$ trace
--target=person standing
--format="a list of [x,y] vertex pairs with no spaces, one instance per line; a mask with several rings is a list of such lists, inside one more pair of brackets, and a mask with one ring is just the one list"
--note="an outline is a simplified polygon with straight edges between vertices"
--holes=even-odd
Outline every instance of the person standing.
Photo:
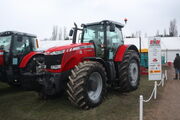
[[173,79],[180,79],[180,58],[179,53],[177,53],[175,59],[173,63],[174,64],[175,72],[175,78]]

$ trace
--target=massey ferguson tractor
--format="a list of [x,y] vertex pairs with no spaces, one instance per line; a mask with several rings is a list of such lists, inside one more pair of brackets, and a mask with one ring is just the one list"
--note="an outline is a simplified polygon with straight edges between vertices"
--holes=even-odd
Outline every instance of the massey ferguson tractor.
[[[41,96],[45,96],[57,94],[64,90],[64,88],[67,93],[68,99],[75,105],[83,109],[89,109],[97,106],[103,102],[108,86],[118,90],[122,92],[127,92],[135,90],[138,88],[140,77],[140,71],[139,55],[137,47],[133,45],[124,45],[123,37],[122,32],[123,25],[117,22],[106,20],[102,21],[88,24],[82,24],[82,28],[78,28],[76,24],[74,28],[71,30],[69,35],[73,37],[72,44],[65,46],[54,47],[47,50],[45,54],[46,76],[45,79],[38,79],[42,89],[39,93]],[[76,41],[78,31],[82,32],[79,42]]]
[[[39,67],[43,66],[43,54],[40,52],[38,52],[36,51],[38,43],[35,35],[19,32],[11,31],[7,31],[5,32],[1,32],[0,35],[0,81],[6,82],[11,86],[21,86],[29,88],[37,84],[35,80],[34,79],[38,74],[42,73],[41,68]],[[31,84],[34,82],[34,85]]]

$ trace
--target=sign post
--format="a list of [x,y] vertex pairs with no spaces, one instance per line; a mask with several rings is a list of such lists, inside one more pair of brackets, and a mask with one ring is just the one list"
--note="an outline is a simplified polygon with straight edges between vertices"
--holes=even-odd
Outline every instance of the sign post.
[[149,46],[148,53],[148,68],[149,76],[149,80],[161,80],[162,67],[161,62],[161,42],[160,38],[156,37],[151,37],[153,38],[149,38],[149,43],[148,41]]

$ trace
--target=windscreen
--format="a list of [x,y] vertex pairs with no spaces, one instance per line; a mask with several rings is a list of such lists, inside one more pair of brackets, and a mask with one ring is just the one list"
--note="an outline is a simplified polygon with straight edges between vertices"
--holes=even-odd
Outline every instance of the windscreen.
[[13,42],[12,51],[13,55],[17,55],[26,54],[31,51],[30,42],[29,37],[24,36],[22,37],[23,36],[18,37],[20,36],[15,36]]
[[10,50],[10,48],[12,36],[0,36],[0,49],[6,51],[4,52],[9,52]]
[[102,45],[104,42],[104,26],[102,25],[91,25],[93,26],[88,26],[85,28],[84,29],[83,39],[83,43],[88,43],[92,41],[96,42],[100,42]]

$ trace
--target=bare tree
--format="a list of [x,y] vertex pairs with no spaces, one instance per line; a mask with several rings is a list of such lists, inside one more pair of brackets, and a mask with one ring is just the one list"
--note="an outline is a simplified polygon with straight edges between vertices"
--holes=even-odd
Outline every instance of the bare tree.
[[62,40],[62,28],[60,26],[59,31],[59,40]]
[[177,25],[176,20],[177,19],[174,19],[170,21],[169,34],[169,36],[173,36],[173,37],[178,35]]
[[67,29],[64,25],[64,37],[63,35],[64,40],[67,40],[67,36],[68,38],[67,33]]
[[157,30],[156,35],[156,37],[160,36],[159,31],[160,30]]
[[[64,39],[64,40],[69,40],[69,38],[67,34],[67,28],[65,27],[62,29],[62,27],[59,27],[59,29],[58,29],[58,26],[57,25],[53,26],[52,36],[51,36],[51,40],[61,40]],[[58,31],[59,30],[59,31]]]
[[55,29],[55,39],[53,40],[57,40],[58,34],[58,26],[56,24]]
[[53,30],[51,39],[54,40],[58,39],[57,38],[58,32],[58,26],[56,24],[54,27],[53,25]]
[[55,30],[53,25],[53,29],[51,39],[52,41],[55,37]]
[[148,37],[147,33],[145,33],[144,36],[146,39]]
[[164,37],[166,37],[167,36],[166,29],[164,29]]
[[133,32],[131,37],[134,38],[135,38],[135,34]]

